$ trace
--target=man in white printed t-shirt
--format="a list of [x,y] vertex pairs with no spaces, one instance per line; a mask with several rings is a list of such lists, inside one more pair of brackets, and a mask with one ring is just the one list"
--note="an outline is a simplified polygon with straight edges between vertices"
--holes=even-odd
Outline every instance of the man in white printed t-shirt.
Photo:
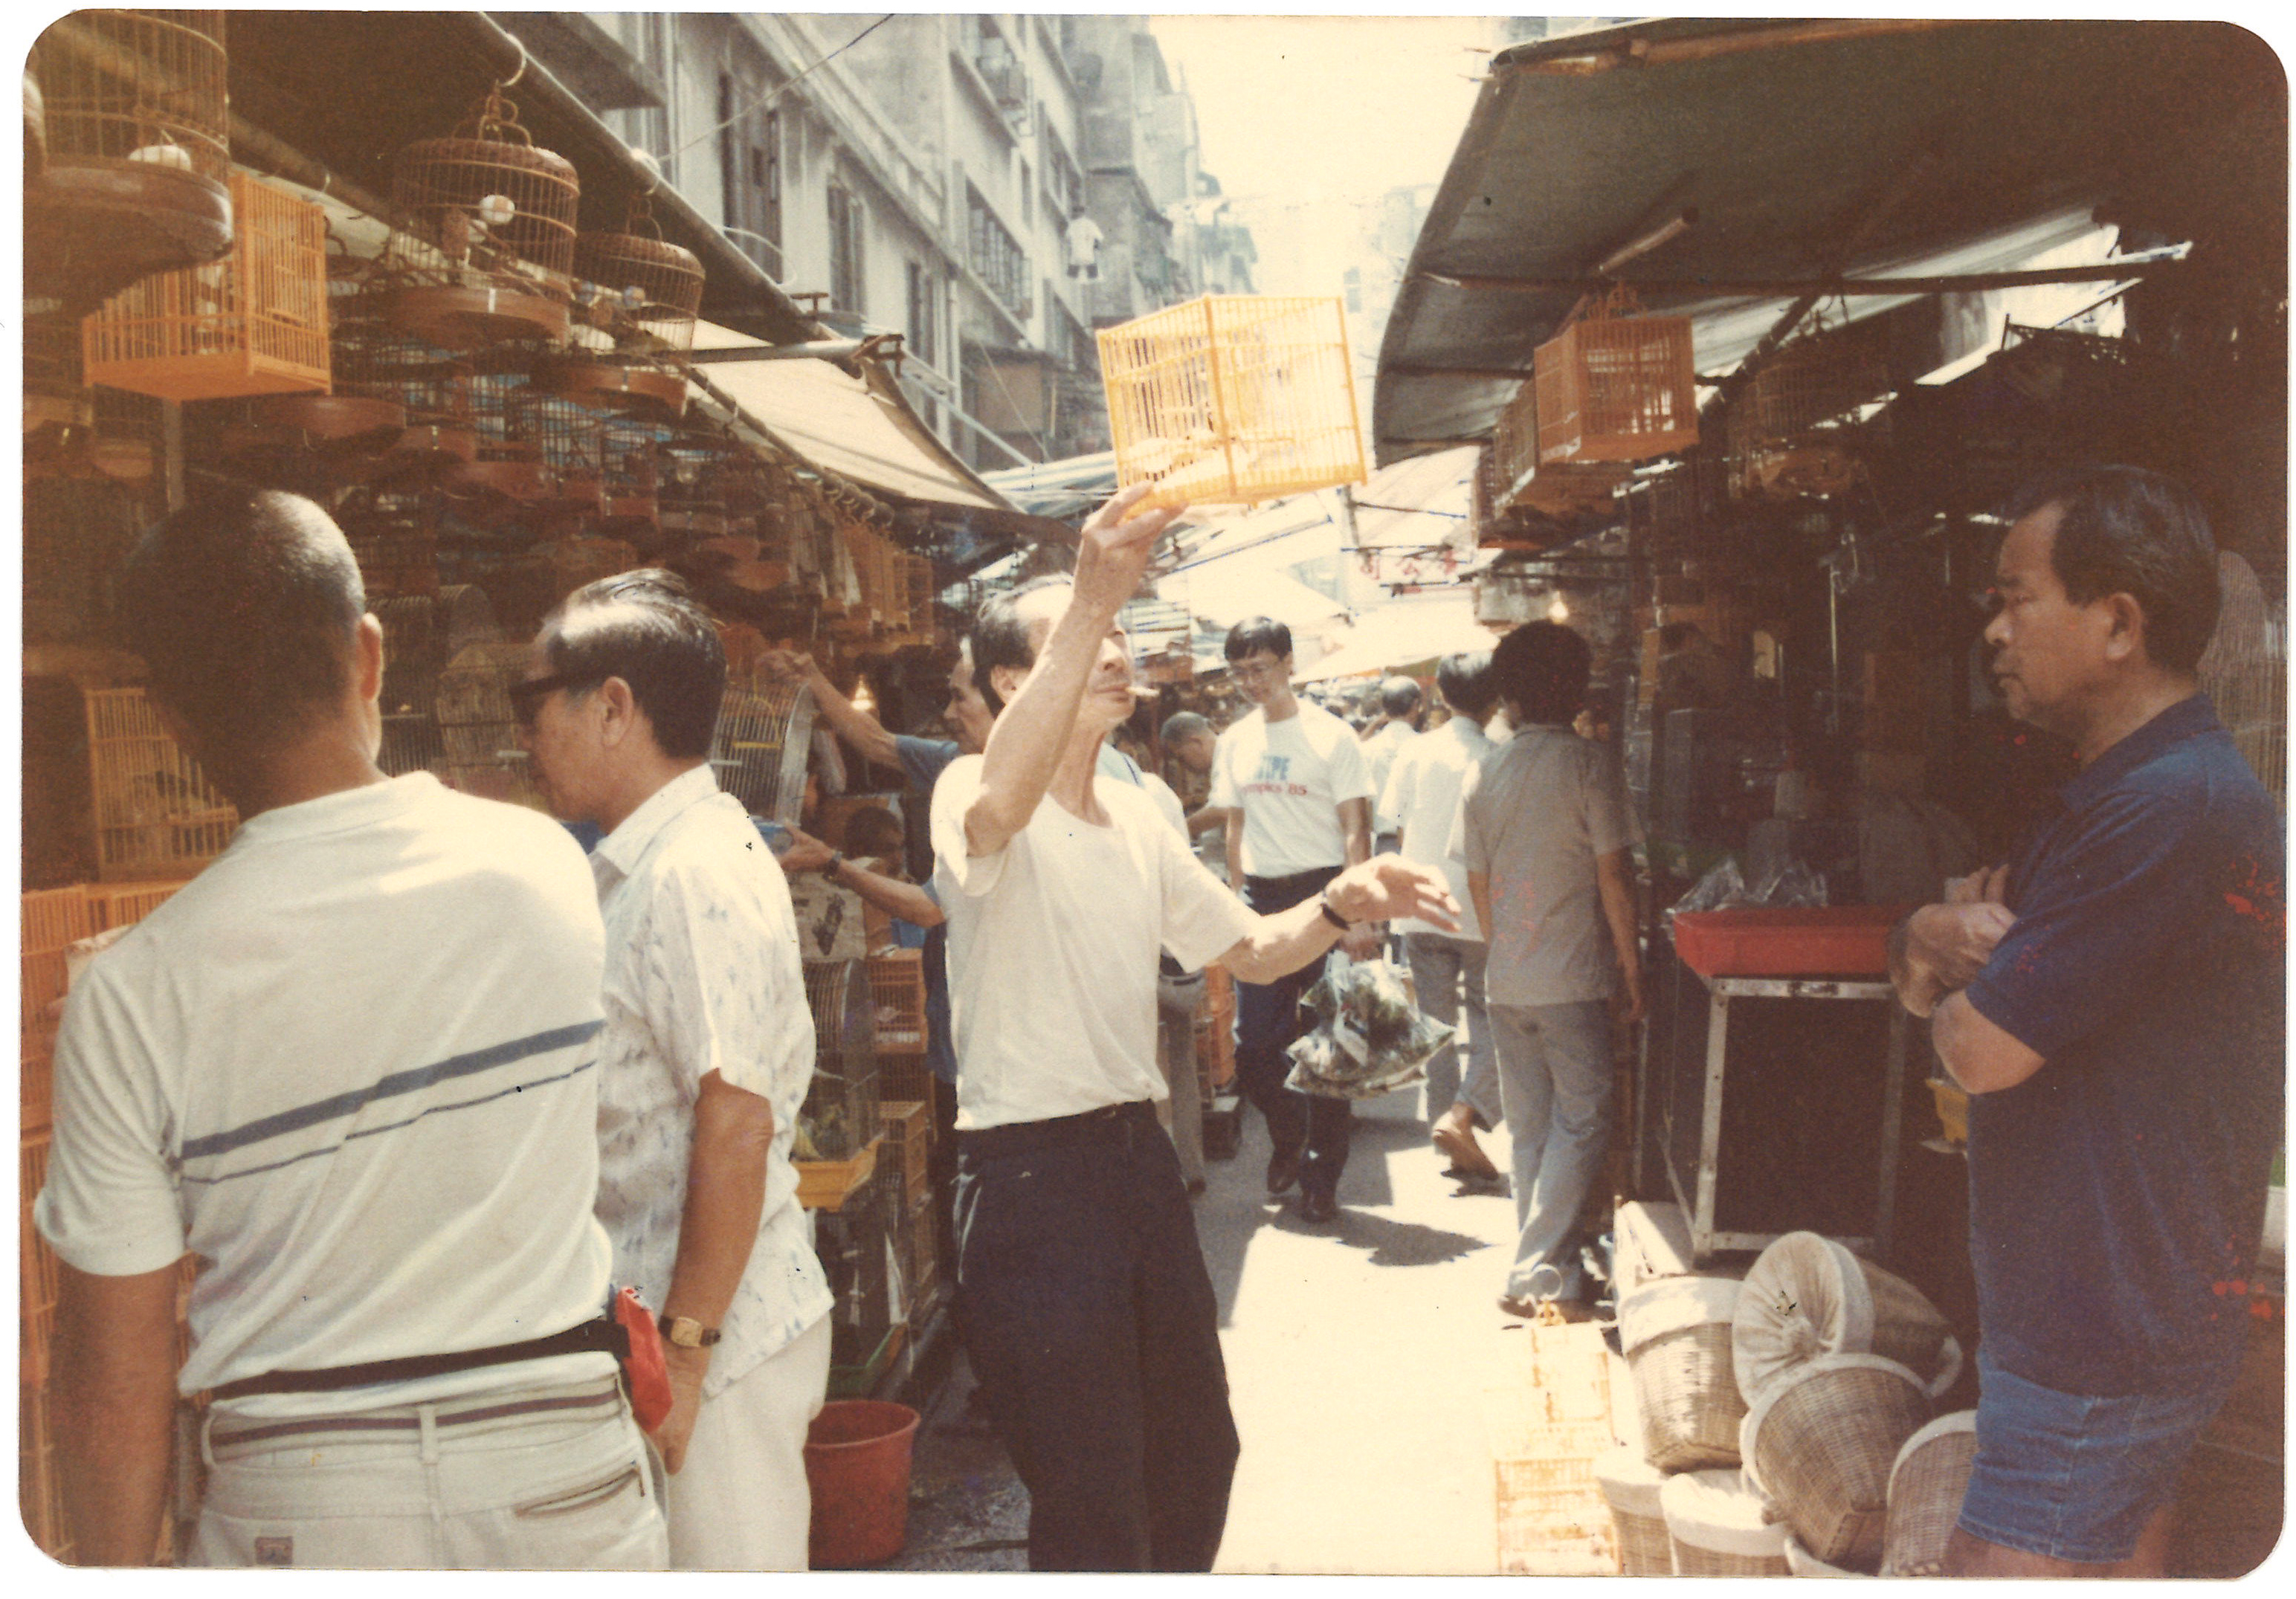
[[1095,774],[1101,742],[1132,709],[1130,658],[1115,615],[1140,584],[1152,543],[1177,512],[1133,512],[1149,490],[1141,485],[1117,496],[1082,529],[1074,581],[1048,580],[986,603],[972,638],[980,680],[1004,705],[983,755],[954,762],[935,791],[931,813],[939,889],[948,913],[952,1009],[959,1056],[957,1294],[969,1353],[999,1431],[1030,1495],[1029,1565],[1038,1570],[1209,1570],[1218,1553],[1238,1447],[1218,1335],[1218,1310],[1173,1148],[1155,1114],[1167,1089],[1155,1061],[1158,951],[1193,968],[1216,961],[1262,982],[1321,957],[1352,922],[1402,914],[1447,919],[1453,907],[1439,875],[1393,858],[1350,871],[1285,915],[1254,915],[1204,868],[1144,791]]
[[[662,1568],[665,1526],[603,1322],[611,1251],[594,1215],[602,925],[578,846],[535,812],[450,792],[426,773],[388,779],[377,767],[383,642],[348,544],[322,510],[297,496],[242,492],[173,515],[148,537],[119,578],[127,642],[148,664],[152,701],[243,820],[226,851],[91,964],[71,994],[56,1052],[54,1148],[34,1219],[62,1262],[52,1390],[64,1499],[82,1564],[148,1563],[162,1523],[177,1390],[213,1394],[200,1435],[208,1482],[187,1564],[354,1568]],[[202,1265],[190,1292],[190,1358],[176,1368],[177,1263],[188,1250]]]
[[[1370,858],[1373,790],[1361,743],[1346,723],[1291,691],[1292,638],[1285,624],[1260,616],[1237,624],[1224,646],[1239,689],[1257,708],[1218,735],[1209,805],[1226,808],[1228,873],[1253,910],[1272,914],[1313,898],[1343,869]],[[1267,1173],[1267,1192],[1279,1195],[1296,1182],[1301,1190],[1301,1214],[1311,1222],[1329,1221],[1337,1215],[1336,1189],[1348,1157],[1352,1107],[1345,1099],[1300,1094],[1283,1086],[1292,1068],[1286,1049],[1300,1035],[1300,999],[1322,972],[1320,961],[1271,984],[1237,984],[1236,1065],[1240,1085],[1267,1121],[1273,1148]],[[1370,959],[1378,953],[1378,931],[1360,927],[1342,942],[1351,959]]]

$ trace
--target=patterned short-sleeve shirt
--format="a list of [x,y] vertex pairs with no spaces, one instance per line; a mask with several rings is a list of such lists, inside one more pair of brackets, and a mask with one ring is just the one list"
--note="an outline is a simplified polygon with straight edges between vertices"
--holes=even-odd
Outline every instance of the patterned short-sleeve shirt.
[[592,856],[607,938],[599,1087],[600,1186],[597,1212],[613,1243],[615,1279],[660,1308],[671,1283],[685,1199],[695,1098],[708,1071],[769,1100],[775,1122],[758,1241],[727,1316],[703,1392],[712,1396],[783,1347],[829,1312],[832,1301],[798,1194],[790,1150],[815,1061],[815,1031],[806,998],[795,919],[785,880],[740,805],[702,765],[667,783],[602,841]]

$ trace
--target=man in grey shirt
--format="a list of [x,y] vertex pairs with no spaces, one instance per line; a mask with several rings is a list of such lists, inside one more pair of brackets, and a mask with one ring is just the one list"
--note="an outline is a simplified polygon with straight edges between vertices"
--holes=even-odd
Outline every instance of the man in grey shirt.
[[1538,620],[1517,628],[1496,646],[1490,672],[1515,732],[1470,774],[1462,800],[1459,846],[1477,915],[1489,939],[1485,992],[1497,1052],[1502,1109],[1513,1142],[1513,1182],[1521,1234],[1500,1308],[1527,1317],[1550,1300],[1566,1316],[1584,1313],[1577,1260],[1566,1253],[1580,1207],[1600,1166],[1610,1129],[1613,1085],[1610,1043],[1611,1000],[1622,994],[1628,1021],[1639,1019],[1643,1003],[1628,854],[1636,829],[1604,750],[1570,731],[1588,685],[1590,657],[1585,640],[1560,624]]

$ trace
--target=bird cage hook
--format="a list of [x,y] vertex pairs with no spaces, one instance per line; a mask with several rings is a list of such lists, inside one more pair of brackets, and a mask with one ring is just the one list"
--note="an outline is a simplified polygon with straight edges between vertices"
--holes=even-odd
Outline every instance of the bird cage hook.
[[508,81],[494,85],[471,116],[456,130],[456,135],[472,139],[533,147],[531,134],[520,124],[518,107],[505,96]]
[[497,86],[500,90],[507,90],[521,81],[531,58],[521,40],[513,36],[511,41],[518,50],[520,60],[517,67],[508,78],[502,80]]
[[660,223],[652,215],[650,196],[660,183],[656,176],[645,189],[633,193],[626,213],[624,233],[628,235],[651,237],[658,242],[664,242]]

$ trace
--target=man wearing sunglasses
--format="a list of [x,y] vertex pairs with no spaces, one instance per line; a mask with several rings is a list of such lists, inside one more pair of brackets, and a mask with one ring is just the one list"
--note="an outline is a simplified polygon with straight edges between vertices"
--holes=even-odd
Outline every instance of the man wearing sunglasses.
[[714,624],[674,574],[647,570],[578,589],[546,621],[512,699],[539,791],[562,819],[594,821],[606,830],[591,859],[606,929],[605,1019],[600,1057],[598,1214],[612,1241],[616,1275],[660,1309],[676,1405],[654,1437],[668,1468],[670,1566],[685,1570],[804,1570],[811,1506],[801,1449],[826,1392],[831,1295],[798,1201],[790,1148],[813,1067],[815,1043],[787,882],[737,800],[722,792],[707,760],[727,673]]

